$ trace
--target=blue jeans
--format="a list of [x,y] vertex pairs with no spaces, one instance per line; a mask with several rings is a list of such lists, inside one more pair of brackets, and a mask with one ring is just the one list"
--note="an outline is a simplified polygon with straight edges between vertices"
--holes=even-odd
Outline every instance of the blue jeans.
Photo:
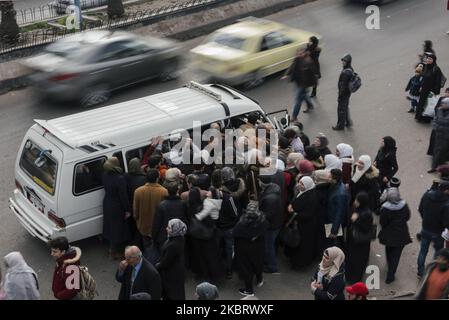
[[300,112],[301,106],[304,100],[305,100],[308,106],[308,108],[312,109],[313,107],[313,103],[310,97],[309,92],[309,88],[305,88],[303,87],[297,86],[297,88],[295,100],[295,104],[293,108],[292,120],[297,120],[297,118]]
[[423,275],[425,268],[425,262],[428,252],[431,243],[433,242],[434,250],[435,248],[435,253],[434,258],[436,258],[436,253],[444,247],[444,243],[443,239],[440,234],[436,234],[422,229],[421,234],[421,245],[420,250],[417,261],[418,265],[418,274]]
[[223,239],[224,243],[225,255],[225,261],[226,271],[228,272],[232,272],[232,268],[234,252],[234,239],[232,233],[232,229],[228,229],[226,230],[220,230],[220,239]]
[[265,233],[265,257],[264,261],[265,269],[266,272],[271,273],[278,272],[277,259],[276,254],[276,250],[275,245],[276,239],[280,231],[280,229],[275,229],[277,230],[267,230]]

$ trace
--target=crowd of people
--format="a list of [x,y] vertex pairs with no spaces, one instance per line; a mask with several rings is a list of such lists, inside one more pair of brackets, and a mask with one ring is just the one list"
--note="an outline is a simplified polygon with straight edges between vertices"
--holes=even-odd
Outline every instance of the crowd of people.
[[[270,135],[270,123],[261,123],[257,114],[249,114],[242,130],[255,130],[255,144],[249,143],[249,138],[237,140],[236,145],[242,144],[245,157],[234,146],[223,155],[223,163],[171,164],[162,153],[162,138],[153,139],[142,158],[129,159],[126,174],[119,159],[111,156],[104,164],[103,236],[109,243],[111,260],[120,260],[115,279],[121,284],[119,299],[182,300],[186,298],[184,283],[186,270],[190,270],[199,284],[195,291],[199,299],[217,299],[219,286],[237,274],[243,285],[238,291],[243,297],[252,297],[265,282],[264,274],[279,275],[279,255],[285,255],[294,271],[303,272],[313,265],[318,266],[310,286],[313,297],[320,300],[365,299],[369,291],[363,282],[370,255],[371,243],[377,239],[385,247],[387,270],[385,283],[394,283],[403,248],[412,242],[408,226],[411,210],[400,192],[401,181],[396,175],[399,169],[395,138],[388,136],[383,137],[375,157],[365,154],[357,158],[350,144],[338,143],[332,152],[328,138],[320,133],[312,142],[304,132],[302,123],[293,120],[276,138]],[[421,241],[417,264],[421,281],[417,295],[419,299],[449,299],[449,249],[444,248],[444,240],[449,238],[449,165],[443,165],[447,159],[449,88],[437,104],[430,150],[434,158],[432,170],[440,172],[441,176],[422,197],[419,207],[423,227],[417,238]],[[5,257],[6,271],[0,292],[0,299],[39,299],[37,275],[26,263],[20,253],[14,252]],[[407,87],[410,92],[411,109],[420,121],[429,92],[439,93],[441,81],[431,43],[426,41],[422,59]],[[287,73],[298,85],[298,93],[292,120],[297,119],[303,99],[308,103],[307,111],[313,108],[308,89],[314,88],[312,95],[316,95],[316,81],[308,81],[320,77],[318,39],[312,38],[307,50],[301,51],[299,57]],[[48,242],[56,262],[52,287],[55,298],[64,300],[77,299],[79,290],[67,287],[67,266],[80,266],[81,249],[70,246],[66,238],[58,238]],[[348,109],[350,93],[347,85],[352,76],[351,59],[349,55],[342,58],[343,68],[339,84],[339,118],[336,131],[351,125]],[[435,248],[434,261],[426,267],[426,257],[431,243]],[[259,151],[275,143],[275,158]],[[223,131],[221,123],[213,123],[209,127]],[[295,73],[295,63],[301,65],[302,73]],[[265,140],[258,138],[260,131],[264,131]],[[235,160],[240,156],[246,160],[244,164]],[[273,166],[275,170],[269,173],[263,169]],[[211,138],[210,144],[218,143]]]

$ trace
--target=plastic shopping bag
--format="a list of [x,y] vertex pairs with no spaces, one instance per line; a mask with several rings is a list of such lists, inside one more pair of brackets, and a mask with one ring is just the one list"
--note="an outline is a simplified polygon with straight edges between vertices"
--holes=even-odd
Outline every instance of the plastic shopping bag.
[[439,99],[439,95],[434,95],[432,94],[428,97],[424,111],[422,115],[428,117],[433,118],[435,114],[435,107]]

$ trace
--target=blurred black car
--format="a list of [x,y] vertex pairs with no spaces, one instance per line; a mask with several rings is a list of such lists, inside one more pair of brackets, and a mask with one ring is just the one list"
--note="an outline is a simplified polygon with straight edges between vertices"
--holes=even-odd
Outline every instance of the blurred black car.
[[111,91],[149,79],[158,78],[164,81],[174,79],[178,76],[181,48],[180,44],[172,40],[162,39],[151,37],[142,37],[126,32],[93,31],[79,33],[60,40],[48,46],[42,54],[24,60],[22,64],[31,69],[31,82],[39,92],[57,101],[76,100],[80,101],[82,106],[89,106],[104,102],[109,98]]

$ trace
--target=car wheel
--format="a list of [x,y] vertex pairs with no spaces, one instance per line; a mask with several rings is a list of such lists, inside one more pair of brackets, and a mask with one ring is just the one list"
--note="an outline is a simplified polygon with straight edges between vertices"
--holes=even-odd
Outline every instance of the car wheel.
[[103,86],[98,86],[88,90],[88,91],[81,99],[81,106],[84,107],[91,107],[105,102],[109,99],[110,95],[110,90],[107,88]]
[[264,77],[257,71],[250,73],[247,78],[247,80],[243,85],[246,90],[251,89],[260,86],[264,81]]
[[164,67],[164,68],[160,75],[160,79],[165,82],[177,79],[179,76],[179,72],[178,67],[176,64],[172,63]]

